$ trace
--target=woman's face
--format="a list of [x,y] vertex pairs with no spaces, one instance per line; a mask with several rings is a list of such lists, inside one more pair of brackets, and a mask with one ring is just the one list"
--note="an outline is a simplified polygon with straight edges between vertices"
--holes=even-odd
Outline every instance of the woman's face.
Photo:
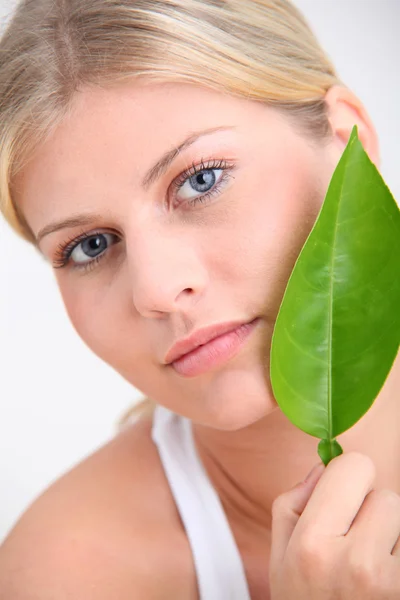
[[[332,143],[323,146],[299,133],[281,113],[264,105],[186,84],[129,84],[105,90],[87,89],[76,95],[72,113],[42,145],[15,180],[15,197],[38,241],[41,252],[53,264],[63,300],[74,327],[88,346],[128,381],[161,404],[197,422],[222,429],[237,429],[261,418],[276,407],[268,378],[270,341],[279,305],[294,262],[315,220],[340,152]],[[226,322],[248,323],[258,317],[255,328],[231,357],[206,365],[199,359],[176,365],[165,365],[165,356],[174,343],[207,326]],[[181,149],[170,155],[167,166],[151,171],[162,156],[189,140]]]

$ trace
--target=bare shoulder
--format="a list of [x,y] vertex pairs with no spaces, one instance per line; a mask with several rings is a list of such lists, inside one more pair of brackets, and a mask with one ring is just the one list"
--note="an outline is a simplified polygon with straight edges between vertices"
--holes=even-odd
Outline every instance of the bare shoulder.
[[156,447],[151,438],[151,418],[146,418],[132,425],[57,481],[37,499],[21,518],[0,548],[0,600],[62,600],[69,598],[91,600],[140,598],[147,599],[184,598],[188,600],[197,598],[195,574],[190,547],[161,465]]

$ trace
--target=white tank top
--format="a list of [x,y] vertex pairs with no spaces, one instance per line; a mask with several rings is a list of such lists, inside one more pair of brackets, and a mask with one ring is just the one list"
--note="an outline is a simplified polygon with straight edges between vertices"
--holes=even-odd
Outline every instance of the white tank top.
[[251,600],[245,573],[240,554],[220,499],[206,472],[195,447],[190,420],[174,413],[162,406],[157,405],[153,416],[152,438],[157,447],[163,467],[190,543],[196,570],[200,600]]

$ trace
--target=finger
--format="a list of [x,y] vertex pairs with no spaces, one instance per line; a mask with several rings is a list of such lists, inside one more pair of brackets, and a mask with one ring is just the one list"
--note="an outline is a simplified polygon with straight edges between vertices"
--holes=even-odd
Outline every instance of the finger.
[[296,537],[301,536],[304,532],[336,537],[343,536],[347,533],[367,494],[372,488],[375,477],[375,468],[371,459],[365,455],[355,452],[349,452],[333,459],[327,466],[310,499],[305,508],[294,533]]
[[272,509],[271,544],[270,563],[270,569],[272,570],[282,562],[289,541],[299,519],[315,486],[325,469],[323,463],[318,463],[309,474],[304,482],[298,484],[292,489],[276,498],[273,504]]
[[352,541],[352,544],[356,552],[360,555],[364,553],[368,556],[380,556],[392,553],[400,534],[400,497],[394,491],[388,490],[373,490],[367,496],[364,502],[356,516],[354,521],[345,537]]
[[392,552],[391,553],[392,555],[400,558],[400,533],[396,543],[393,548]]

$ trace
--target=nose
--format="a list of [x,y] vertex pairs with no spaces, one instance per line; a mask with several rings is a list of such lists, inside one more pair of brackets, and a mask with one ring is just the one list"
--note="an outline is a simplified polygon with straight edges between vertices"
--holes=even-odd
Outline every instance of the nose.
[[170,232],[164,234],[159,230],[148,232],[142,231],[130,244],[127,240],[127,256],[130,287],[132,297],[135,308],[142,316],[153,318],[161,317],[167,313],[180,312],[188,312],[197,302],[203,293],[207,282],[207,273],[193,242],[189,237]]

